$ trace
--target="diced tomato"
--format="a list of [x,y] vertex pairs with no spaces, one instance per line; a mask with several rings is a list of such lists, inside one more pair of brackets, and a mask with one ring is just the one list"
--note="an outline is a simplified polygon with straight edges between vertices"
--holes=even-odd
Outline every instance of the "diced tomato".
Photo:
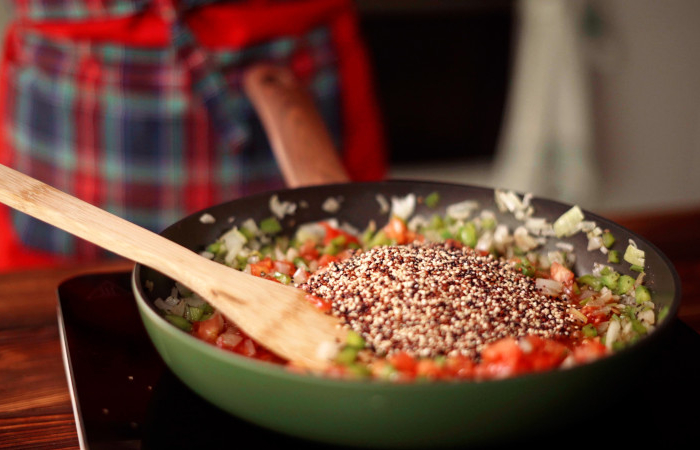
[[393,216],[386,225],[383,230],[388,238],[394,240],[398,244],[404,244],[409,243],[410,236],[414,234],[409,231],[406,224],[400,217]]
[[417,362],[416,367],[416,375],[425,377],[430,379],[434,379],[443,378],[444,372],[434,359],[422,359]]
[[606,347],[597,339],[587,339],[583,341],[573,349],[573,354],[574,360],[578,363],[583,363],[593,361],[606,355],[608,351]]
[[300,256],[306,260],[310,261],[318,259],[319,253],[316,247],[316,243],[312,239],[308,239],[300,246],[299,251]]
[[472,359],[462,355],[458,355],[453,357],[449,357],[446,361],[445,366],[445,370],[452,376],[458,378],[473,378],[475,374],[475,369],[476,365]]
[[408,375],[415,375],[417,367],[417,360],[406,352],[397,352],[388,358],[390,364],[398,371]]
[[258,346],[251,339],[247,338],[248,339],[244,339],[239,350],[239,353],[245,356],[252,357],[256,356]]
[[342,236],[345,238],[345,244],[355,243],[359,245],[359,241],[356,237],[349,233],[343,230],[333,227],[327,222],[321,222],[321,224],[325,229],[326,232],[323,241],[324,245],[327,245],[337,237]]
[[561,264],[555,261],[552,264],[550,268],[550,273],[551,279],[562,283],[565,285],[570,285],[573,283],[575,276],[573,272]]
[[528,336],[527,339],[533,349],[523,355],[526,362],[526,371],[542,371],[557,367],[561,364],[568,354],[568,348],[563,344],[550,339],[545,339],[535,336]]
[[234,327],[229,327],[222,333],[216,338],[216,345],[221,348],[231,351],[235,351],[236,347],[244,340],[240,332]]
[[310,294],[306,294],[306,299],[315,306],[322,312],[331,312],[332,304],[326,300],[316,296]]
[[580,310],[587,318],[590,324],[597,325],[608,320],[610,314],[602,310],[597,306],[585,306]]
[[202,340],[213,343],[222,332],[224,327],[224,321],[223,317],[219,312],[215,312],[209,319],[203,321],[195,322],[193,328],[193,333]]
[[331,263],[332,262],[339,261],[339,257],[335,255],[327,254],[322,254],[318,260],[318,263],[319,267],[324,267]]
[[480,378],[505,378],[517,374],[522,367],[523,353],[515,338],[503,338],[485,347],[481,354],[482,361],[477,368],[477,373]]
[[291,276],[295,272],[296,268],[293,263],[285,260],[275,260],[273,266],[274,270],[285,275]]
[[250,266],[251,274],[255,276],[262,277],[267,277],[271,275],[274,269],[274,263],[271,258],[267,257],[255,263],[251,263]]

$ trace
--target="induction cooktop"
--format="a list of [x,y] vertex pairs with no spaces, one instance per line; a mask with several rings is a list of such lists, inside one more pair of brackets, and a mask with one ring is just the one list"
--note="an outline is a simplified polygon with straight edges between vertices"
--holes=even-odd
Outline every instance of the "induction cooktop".
[[[86,449],[210,448],[260,446],[301,446],[305,448],[329,448],[323,444],[297,439],[262,428],[230,415],[202,399],[181,382],[166,366],[152,345],[142,324],[130,286],[130,272],[82,275],[67,280],[58,287],[58,318],[67,377],[69,382],[80,445]],[[664,336],[658,361],[650,361],[649,368],[632,379],[619,379],[623,394],[611,393],[612,401],[605,405],[585,404],[570,426],[555,435],[542,436],[537,439],[537,446],[569,446],[575,443],[626,445],[687,443],[693,434],[700,398],[700,335],[681,321],[677,320]],[[595,379],[590,385],[595,389]]]

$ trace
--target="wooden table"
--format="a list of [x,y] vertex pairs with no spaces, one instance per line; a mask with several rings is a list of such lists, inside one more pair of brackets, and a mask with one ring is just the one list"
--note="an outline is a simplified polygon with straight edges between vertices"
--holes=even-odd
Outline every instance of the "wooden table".
[[[56,290],[61,281],[85,273],[122,271],[132,268],[131,262],[114,261],[94,266],[69,266],[0,274],[0,448],[78,448],[78,439],[61,352],[57,316]],[[637,232],[654,243],[672,260],[682,280],[683,297],[679,318],[700,333],[700,220],[700,210],[671,213],[660,213],[614,218],[623,225]]]

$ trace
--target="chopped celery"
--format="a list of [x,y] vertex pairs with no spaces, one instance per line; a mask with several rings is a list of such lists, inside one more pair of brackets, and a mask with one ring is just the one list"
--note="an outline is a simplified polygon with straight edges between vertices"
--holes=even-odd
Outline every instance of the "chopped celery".
[[634,266],[644,267],[645,263],[645,252],[637,247],[630,244],[626,249],[623,258],[624,260]]
[[615,250],[610,250],[608,253],[608,262],[611,263],[618,263],[620,262],[620,258],[619,251]]
[[643,286],[644,285],[639,285],[635,290],[635,297],[637,304],[640,304],[651,301],[651,295],[647,287]]
[[657,317],[658,322],[660,322],[664,320],[667,317],[670,310],[670,307],[667,305],[660,309],[660,310]]
[[433,208],[437,206],[440,200],[440,196],[438,192],[433,192],[427,196],[424,201],[425,201],[426,206]]
[[557,237],[571,236],[572,235],[579,231],[579,224],[583,221],[584,217],[582,210],[576,205],[563,214],[554,222],[553,227],[555,233]]
[[191,331],[192,327],[191,323],[183,317],[176,315],[171,314],[167,314],[165,317],[169,322],[181,329],[188,332]]
[[618,295],[624,295],[629,293],[633,287],[635,283],[635,279],[628,275],[622,275],[618,281],[617,289],[614,291]]
[[267,218],[262,220],[259,225],[260,230],[267,234],[275,234],[281,231],[282,227],[277,218],[273,216]]

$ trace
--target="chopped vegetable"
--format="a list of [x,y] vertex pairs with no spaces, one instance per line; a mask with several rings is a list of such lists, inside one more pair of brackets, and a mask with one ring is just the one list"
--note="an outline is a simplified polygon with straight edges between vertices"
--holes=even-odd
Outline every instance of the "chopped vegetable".
[[556,236],[561,237],[570,236],[579,231],[579,226],[584,218],[583,212],[581,210],[578,206],[574,206],[563,214],[554,222],[553,227]]

